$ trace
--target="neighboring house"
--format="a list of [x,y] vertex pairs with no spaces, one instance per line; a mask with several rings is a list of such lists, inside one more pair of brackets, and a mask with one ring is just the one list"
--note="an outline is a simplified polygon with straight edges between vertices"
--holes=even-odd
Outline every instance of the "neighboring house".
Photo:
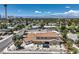
[[36,26],[32,26],[32,29],[37,29],[41,26],[34,25]]
[[16,27],[13,27],[9,26],[8,29],[14,29]]
[[24,34],[25,29],[23,27],[23,29],[16,31],[12,32],[15,34],[21,36]]
[[77,34],[69,33],[67,35],[68,38],[74,41],[78,40]]
[[46,29],[48,29],[48,31],[52,30],[56,30],[57,32],[56,26],[52,26],[46,25],[43,27]]
[[49,26],[56,26],[56,23],[48,23]]
[[50,25],[46,26],[45,24],[44,28],[55,28],[57,26],[48,26]]
[[17,27],[17,25],[13,26],[8,26],[8,29],[13,29]]

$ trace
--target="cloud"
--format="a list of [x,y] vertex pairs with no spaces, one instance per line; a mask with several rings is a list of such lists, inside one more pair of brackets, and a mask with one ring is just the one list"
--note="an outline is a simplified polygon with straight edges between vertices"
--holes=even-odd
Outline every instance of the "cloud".
[[68,12],[64,12],[65,15],[77,16],[79,16],[79,10],[69,10]]
[[79,10],[70,10],[66,12],[61,13],[63,12],[59,13],[54,13],[50,14],[52,15],[55,16],[53,15],[63,17],[68,17],[75,18],[75,17],[79,18]]
[[65,8],[70,8],[70,6],[66,6]]
[[60,12],[53,12],[55,13],[48,11],[46,12],[36,11],[34,12],[39,14],[42,13],[44,15],[51,15],[61,17],[79,17],[79,10],[68,10],[70,11]]
[[69,11],[61,13],[54,13],[51,15],[70,15],[75,16],[79,16],[79,10],[69,10]]
[[34,11],[35,13],[39,13],[39,14],[43,12],[39,11]]
[[47,13],[49,14],[52,13],[48,11]]
[[23,10],[17,10],[17,12],[21,12]]
[[55,13],[57,12],[50,14],[52,15],[61,15],[65,13]]
[[41,14],[39,13],[44,14],[51,14],[53,12],[47,11],[33,11],[36,13]]

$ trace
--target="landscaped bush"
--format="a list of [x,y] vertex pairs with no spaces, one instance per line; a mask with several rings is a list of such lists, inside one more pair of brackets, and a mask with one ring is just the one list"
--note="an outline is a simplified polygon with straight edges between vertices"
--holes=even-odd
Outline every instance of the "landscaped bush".
[[74,47],[73,46],[73,42],[72,41],[68,41],[65,43],[65,47],[68,49],[68,53],[71,53],[72,51],[72,54],[77,54],[78,52],[78,50]]
[[78,50],[74,47],[73,47],[69,49],[71,50],[69,51],[72,51],[72,54],[77,54],[78,52]]
[[14,45],[18,48],[16,49],[20,49],[24,47],[21,47],[22,42],[23,44],[22,36],[16,35],[13,37]]
[[22,40],[16,40],[14,43],[15,46],[19,49],[23,48],[21,46],[21,44],[24,42]]
[[66,29],[66,26],[61,26],[60,29],[61,33],[62,32]]

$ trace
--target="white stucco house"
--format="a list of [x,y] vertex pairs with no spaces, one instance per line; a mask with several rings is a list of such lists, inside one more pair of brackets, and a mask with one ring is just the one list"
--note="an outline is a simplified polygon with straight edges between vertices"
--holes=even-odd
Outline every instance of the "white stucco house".
[[77,34],[69,33],[67,35],[68,38],[73,40],[74,41],[78,40],[78,38]]

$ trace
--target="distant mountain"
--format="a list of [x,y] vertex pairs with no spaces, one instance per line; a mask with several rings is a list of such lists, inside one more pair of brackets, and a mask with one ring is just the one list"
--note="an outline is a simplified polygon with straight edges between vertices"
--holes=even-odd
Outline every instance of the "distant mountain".
[[24,18],[79,18],[79,16],[75,16],[69,15],[70,16],[66,15],[50,15],[48,16],[21,16]]
[[[25,18],[79,18],[79,16],[67,15],[50,15],[48,16],[13,16],[14,18],[22,18],[20,17]],[[11,17],[12,17],[12,16],[11,16]]]

